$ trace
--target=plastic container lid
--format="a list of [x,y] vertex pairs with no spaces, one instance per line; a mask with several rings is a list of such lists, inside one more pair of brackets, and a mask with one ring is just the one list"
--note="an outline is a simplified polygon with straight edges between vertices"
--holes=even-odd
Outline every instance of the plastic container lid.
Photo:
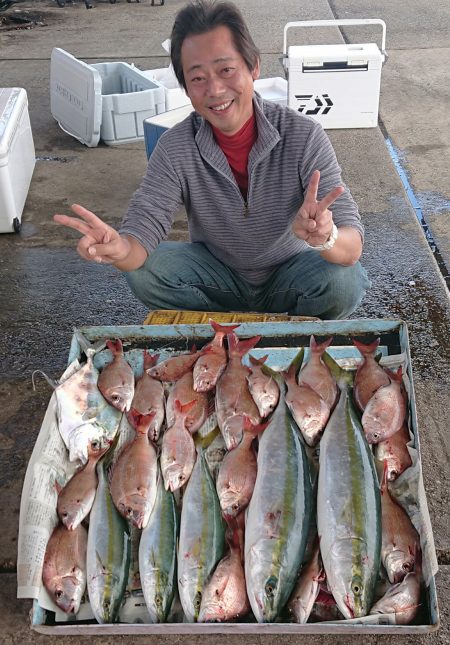
[[51,57],[50,87],[51,95],[51,113],[63,130],[89,147],[96,147],[100,139],[100,130],[102,118],[102,81],[99,71],[93,67],[77,59],[67,52],[59,48],[54,48]]
[[0,88],[0,160],[9,154],[9,152],[15,131],[20,121],[20,116],[26,103],[26,91],[22,88]]

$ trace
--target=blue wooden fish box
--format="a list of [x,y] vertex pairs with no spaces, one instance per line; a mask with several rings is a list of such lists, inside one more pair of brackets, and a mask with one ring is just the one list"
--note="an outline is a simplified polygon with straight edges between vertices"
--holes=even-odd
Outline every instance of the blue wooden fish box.
[[[43,435],[48,436],[55,428],[49,428],[44,420],[27,472],[21,506],[21,524],[23,536],[19,538],[18,572],[18,597],[33,598],[32,628],[38,632],[56,636],[70,634],[76,635],[143,634],[265,634],[426,634],[439,628],[439,614],[435,581],[437,563],[431,526],[422,479],[419,438],[407,326],[402,320],[368,319],[338,321],[266,322],[242,322],[236,332],[239,337],[262,336],[252,353],[256,358],[268,354],[267,364],[274,369],[285,369],[302,346],[308,352],[311,335],[323,339],[333,336],[333,342],[327,351],[343,367],[354,370],[361,357],[351,341],[355,337],[366,343],[380,337],[381,365],[394,368],[402,364],[404,376],[407,382],[409,428],[414,437],[414,448],[417,452],[417,486],[413,522],[420,533],[423,558],[422,564],[425,582],[422,604],[415,623],[407,625],[392,624],[392,615],[383,615],[374,622],[374,616],[358,619],[299,624],[284,622],[259,624],[255,622],[213,623],[191,624],[180,622],[153,624],[142,622],[124,622],[100,625],[93,621],[75,620],[59,613],[57,621],[45,598],[35,586],[33,594],[29,577],[32,564],[23,544],[27,515],[33,474],[32,470],[42,448]],[[90,326],[79,329],[90,342],[111,338],[121,338],[127,358],[137,375],[142,372],[142,349],[148,349],[164,358],[173,354],[190,350],[193,344],[199,348],[211,340],[215,333],[209,324],[173,324],[169,325],[111,326]],[[69,363],[81,356],[81,348],[74,334],[69,353]],[[101,352],[95,358],[99,368],[111,359],[106,352]],[[143,604],[142,596],[129,600],[137,608]]]

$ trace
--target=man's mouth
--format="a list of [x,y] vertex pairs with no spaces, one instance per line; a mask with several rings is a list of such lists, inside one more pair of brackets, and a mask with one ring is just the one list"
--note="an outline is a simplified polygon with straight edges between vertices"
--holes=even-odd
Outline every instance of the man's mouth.
[[233,102],[233,100],[231,100],[216,106],[211,106],[210,109],[217,112],[226,110]]

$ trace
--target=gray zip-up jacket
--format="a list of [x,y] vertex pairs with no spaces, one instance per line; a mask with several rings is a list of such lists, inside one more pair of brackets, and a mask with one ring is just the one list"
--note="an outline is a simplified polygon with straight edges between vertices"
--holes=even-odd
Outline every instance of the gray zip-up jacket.
[[[215,141],[210,125],[195,112],[161,136],[150,158],[146,174],[138,190],[134,193],[119,232],[135,237],[150,254],[168,235],[178,208],[184,204],[188,217],[190,241],[203,243],[215,257],[236,271],[252,285],[262,285],[276,266],[308,248],[293,234],[291,228],[293,219],[302,204],[311,173],[318,168],[321,173],[318,200],[337,185],[343,185],[340,168],[330,141],[319,123],[288,108],[263,100],[255,93],[254,106],[259,136],[250,153],[248,163],[249,182],[247,201],[242,195],[224,154]],[[356,204],[347,188],[332,206],[333,219],[337,227],[352,226],[363,236],[364,231]]]

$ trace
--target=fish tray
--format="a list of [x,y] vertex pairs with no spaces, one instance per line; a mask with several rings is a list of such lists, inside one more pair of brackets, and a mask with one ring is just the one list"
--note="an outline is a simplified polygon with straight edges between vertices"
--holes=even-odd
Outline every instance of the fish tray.
[[[321,341],[333,335],[333,341],[327,352],[342,366],[354,369],[361,356],[352,343],[353,336],[367,344],[380,336],[381,364],[388,367],[403,366],[404,378],[408,384],[409,427],[414,436],[414,447],[417,451],[418,484],[416,501],[422,549],[422,562],[425,584],[421,607],[413,625],[393,625],[392,616],[382,616],[377,625],[364,619],[342,620],[297,624],[289,622],[259,623],[255,622],[203,623],[170,622],[162,624],[123,622],[111,624],[98,624],[93,620],[73,619],[44,607],[41,593],[31,593],[32,585],[41,585],[39,575],[29,575],[28,584],[21,580],[21,572],[31,569],[32,563],[25,560],[24,551],[30,560],[30,551],[39,549],[34,543],[26,550],[19,532],[18,598],[33,598],[31,617],[31,628],[40,633],[57,636],[63,635],[218,634],[384,634],[424,634],[437,630],[440,624],[435,581],[437,563],[431,526],[422,478],[419,437],[407,327],[403,321],[394,319],[359,319],[340,321],[323,321],[243,322],[235,332],[241,339],[257,335],[263,336],[251,354],[258,357],[268,354],[267,364],[278,369],[286,369],[300,348],[304,347],[307,355],[311,334]],[[138,370],[133,363],[133,355],[142,362],[142,348],[159,352],[162,359],[174,352],[189,351],[194,343],[199,348],[211,340],[214,334],[211,324],[200,324],[167,324],[131,326],[87,326],[79,329],[91,343],[101,339],[118,338],[122,340],[128,361]],[[21,503],[20,524],[22,528],[29,498],[31,462],[27,469]],[[45,436],[49,442],[49,430],[45,416],[30,462],[42,447]],[[69,353],[69,363],[81,356],[81,349],[74,334]],[[142,595],[135,603],[145,607]],[[97,357],[97,367],[101,367],[101,352]],[[53,433],[58,429],[53,425]]]

